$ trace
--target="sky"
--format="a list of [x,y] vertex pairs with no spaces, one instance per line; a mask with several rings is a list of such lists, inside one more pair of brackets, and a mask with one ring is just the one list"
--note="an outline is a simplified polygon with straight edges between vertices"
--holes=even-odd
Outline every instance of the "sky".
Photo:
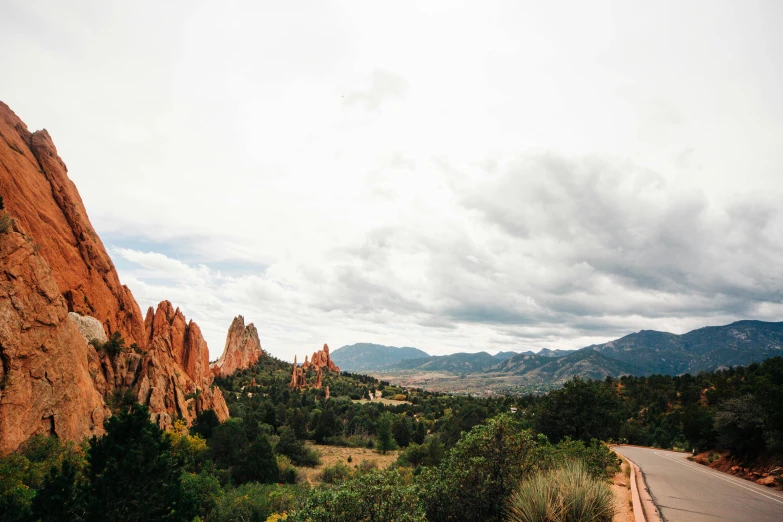
[[777,1],[539,2],[230,2],[133,2],[5,0],[0,25],[0,97],[33,129],[47,128],[121,277],[144,309],[166,298],[201,326],[214,360],[222,352],[228,327],[237,313],[257,326],[264,349],[283,360],[356,342],[418,347],[432,353],[581,348],[646,328],[678,333],[740,319],[783,320],[783,211],[783,30],[783,3]]

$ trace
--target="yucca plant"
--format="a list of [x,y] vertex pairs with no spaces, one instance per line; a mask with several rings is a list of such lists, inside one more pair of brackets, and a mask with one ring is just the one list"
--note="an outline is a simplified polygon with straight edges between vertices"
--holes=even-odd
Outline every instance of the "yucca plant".
[[612,492],[605,483],[590,477],[582,461],[572,461],[561,467],[535,475],[522,483],[516,493],[512,495],[507,508],[507,521],[512,522],[611,522],[614,513]]

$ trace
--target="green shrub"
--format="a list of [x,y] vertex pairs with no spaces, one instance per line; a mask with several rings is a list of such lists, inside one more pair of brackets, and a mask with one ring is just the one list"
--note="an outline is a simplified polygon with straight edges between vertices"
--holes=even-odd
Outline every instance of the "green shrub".
[[277,455],[277,461],[279,472],[279,478],[280,482],[288,484],[295,484],[298,479],[298,472],[289,458],[283,455]]
[[333,484],[341,482],[352,477],[352,471],[348,466],[340,461],[338,461],[334,466],[326,466],[318,475],[321,481],[326,483]]
[[357,474],[366,474],[378,470],[378,463],[374,460],[362,460],[359,464],[357,470]]
[[437,467],[424,469],[417,477],[417,491],[426,509],[428,520],[469,520],[480,522],[501,520],[503,506],[526,472],[527,455],[533,445],[530,431],[522,430],[514,417],[503,413],[484,424],[475,426],[469,433],[465,434]]
[[294,509],[302,492],[296,486],[283,486],[248,483],[226,491],[224,495],[219,498],[215,507],[206,519],[207,522],[233,522],[237,521],[258,522],[264,522],[272,514],[287,511]]
[[359,478],[348,481],[333,487],[320,487],[312,490],[307,496],[301,509],[289,516],[289,520],[297,522],[348,522],[381,521],[410,522],[426,522],[425,514],[421,503],[413,487],[406,483],[402,475],[397,470],[389,470],[382,472],[372,472]]
[[4,233],[11,229],[13,225],[14,221],[12,217],[6,212],[0,212],[0,233]]
[[121,336],[119,332],[114,332],[104,344],[97,339],[92,339],[89,343],[99,352],[103,352],[111,356],[115,356],[125,350],[125,341]]
[[445,447],[438,437],[430,437],[422,444],[411,443],[398,457],[398,464],[405,466],[434,466],[440,464],[446,453]]
[[509,522],[611,522],[614,515],[613,494],[605,483],[591,476],[582,461],[572,461],[562,467],[539,473],[524,481],[508,502],[507,513]]
[[593,438],[588,446],[579,440],[572,440],[567,437],[562,441],[554,445],[549,443],[545,436],[539,435],[535,446],[528,456],[528,467],[539,472],[561,467],[570,462],[576,460],[583,462],[587,473],[594,478],[608,478],[619,470],[620,459],[605,445]]
[[210,473],[207,469],[203,469],[199,474],[184,472],[181,479],[182,489],[182,501],[184,505],[195,505],[198,513],[202,518],[214,509],[223,493],[219,479],[214,475]]

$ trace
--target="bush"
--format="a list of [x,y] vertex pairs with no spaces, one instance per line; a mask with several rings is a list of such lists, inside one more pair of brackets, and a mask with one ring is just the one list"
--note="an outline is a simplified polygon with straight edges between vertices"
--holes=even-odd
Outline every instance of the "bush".
[[114,332],[106,342],[102,343],[96,339],[91,339],[90,344],[99,352],[103,352],[111,356],[115,356],[125,350],[125,340],[121,337],[119,332]]
[[398,464],[405,466],[434,466],[439,464],[444,457],[446,452],[445,447],[438,437],[430,437],[422,444],[411,443],[398,457]]
[[559,443],[554,445],[550,444],[544,435],[539,435],[537,443],[528,456],[528,467],[539,472],[562,467],[571,461],[578,460],[584,464],[586,472],[592,477],[597,479],[608,478],[619,470],[620,459],[605,445],[595,439],[591,440],[589,445],[585,445],[581,440],[574,441],[567,437]]
[[204,517],[214,509],[223,493],[219,480],[206,469],[197,474],[193,473],[183,473],[181,480],[182,484],[182,497],[183,505],[191,505],[195,506],[199,516]]
[[298,479],[298,472],[289,458],[283,455],[277,455],[277,461],[279,472],[279,478],[280,482],[288,484],[295,484]]
[[334,466],[325,466],[318,476],[323,483],[334,484],[345,480],[351,478],[352,472],[348,466],[340,461],[338,461]]
[[358,522],[369,521],[422,522],[426,520],[422,505],[413,487],[407,484],[403,476],[397,470],[388,470],[383,472],[373,472],[353,480],[347,481],[333,487],[322,487],[312,490],[306,499],[302,508],[288,518],[297,522]]
[[451,520],[500,521],[503,506],[526,472],[527,455],[533,445],[530,432],[522,430],[514,418],[507,414],[503,414],[490,420],[484,425],[479,425],[463,436],[437,468],[425,468],[417,478],[417,491],[426,508],[428,520]]
[[540,473],[523,482],[512,496],[507,507],[508,522],[611,522],[614,515],[613,494],[607,485],[601,481],[590,476],[585,465],[580,461],[571,461],[563,467]]
[[279,438],[275,448],[276,453],[287,456],[295,465],[303,466],[314,467],[320,464],[320,457],[316,451],[306,447],[304,441],[298,439],[292,429],[287,426],[282,426],[279,431]]
[[14,221],[12,217],[6,212],[0,212],[0,233],[4,233],[11,229],[13,225]]
[[265,522],[272,513],[288,512],[295,507],[300,492],[296,487],[288,486],[265,485],[254,483],[248,483],[229,490],[219,499],[215,507],[207,518],[207,522],[232,522],[240,520],[250,522]]
[[359,464],[356,471],[357,475],[366,474],[378,470],[378,463],[374,460],[362,460]]

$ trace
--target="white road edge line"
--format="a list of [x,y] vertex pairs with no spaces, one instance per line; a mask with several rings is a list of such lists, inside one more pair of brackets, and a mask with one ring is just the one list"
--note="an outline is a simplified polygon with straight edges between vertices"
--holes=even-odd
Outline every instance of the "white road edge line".
[[658,456],[685,466],[691,469],[713,476],[718,479],[725,481],[738,487],[742,488],[779,503],[783,505],[783,500],[767,495],[757,490],[738,483],[725,477],[719,475],[719,472],[715,472],[713,471],[709,472],[694,466],[700,466],[699,464],[695,464],[692,466],[688,463],[675,459],[656,451],[652,452]]

